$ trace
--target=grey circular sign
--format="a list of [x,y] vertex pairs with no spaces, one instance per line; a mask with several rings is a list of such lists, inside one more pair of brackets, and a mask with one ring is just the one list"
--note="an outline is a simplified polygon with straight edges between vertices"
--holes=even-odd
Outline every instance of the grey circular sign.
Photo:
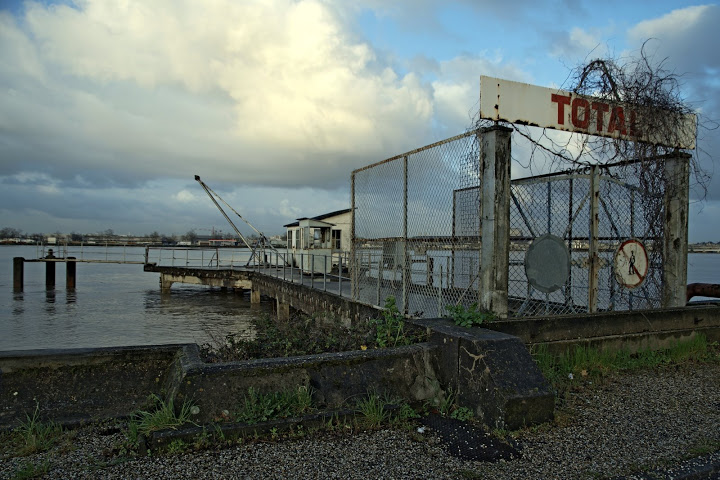
[[566,282],[569,277],[571,264],[570,253],[563,239],[549,233],[534,239],[527,250],[524,263],[526,276],[530,284],[536,289],[545,293],[551,293],[561,288]]

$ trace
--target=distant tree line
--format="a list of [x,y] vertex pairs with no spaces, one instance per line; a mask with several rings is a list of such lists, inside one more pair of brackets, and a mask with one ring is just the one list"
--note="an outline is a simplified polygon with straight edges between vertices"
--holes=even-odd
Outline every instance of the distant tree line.
[[[181,236],[174,234],[168,235],[154,231],[148,234],[135,236],[131,235],[117,235],[112,228],[96,233],[82,233],[73,232],[65,234],[58,231],[53,233],[42,233],[24,234],[22,230],[11,227],[2,227],[0,231],[0,239],[6,243],[13,240],[25,241],[30,240],[41,243],[45,242],[50,238],[54,238],[56,243],[133,243],[159,245],[176,244],[179,240],[195,244],[202,238],[209,238],[208,234],[204,236],[198,235],[193,228]],[[235,239],[234,235],[220,231],[213,231],[212,237],[216,239]],[[248,236],[252,239],[255,236]]]

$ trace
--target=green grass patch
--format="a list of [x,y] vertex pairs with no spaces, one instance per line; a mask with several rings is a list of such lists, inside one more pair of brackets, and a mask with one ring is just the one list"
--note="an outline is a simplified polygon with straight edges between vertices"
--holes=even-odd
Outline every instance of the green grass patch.
[[235,414],[235,420],[242,423],[253,424],[281,418],[289,418],[301,416],[314,411],[312,404],[312,389],[301,385],[297,389],[285,391],[266,393],[262,393],[251,387],[248,391]]
[[385,425],[389,425],[397,427],[407,425],[410,420],[421,416],[409,404],[401,400],[388,397],[372,391],[355,401],[355,411],[361,415],[359,423],[362,427],[374,429]]
[[39,405],[37,405],[32,415],[26,415],[26,419],[19,427],[8,433],[3,435],[2,444],[4,449],[9,452],[13,452],[15,456],[25,456],[46,451],[53,447],[59,440],[62,434],[62,427],[54,422],[44,422],[39,419]]
[[631,354],[628,350],[601,350],[597,348],[579,345],[562,354],[554,354],[550,352],[546,345],[535,346],[531,350],[534,359],[545,377],[555,385],[575,379],[586,377],[594,378],[604,376],[614,372],[632,370],[692,362],[709,362],[720,361],[720,352],[717,343],[709,343],[703,334],[696,334],[692,339],[681,341],[669,348],[653,350],[645,349]]
[[175,429],[186,424],[190,423],[192,403],[185,401],[177,412],[172,401],[166,402],[156,395],[150,395],[150,400],[153,404],[150,410],[136,412],[132,417],[129,428],[134,435],[140,434],[147,435],[154,431],[169,429]]

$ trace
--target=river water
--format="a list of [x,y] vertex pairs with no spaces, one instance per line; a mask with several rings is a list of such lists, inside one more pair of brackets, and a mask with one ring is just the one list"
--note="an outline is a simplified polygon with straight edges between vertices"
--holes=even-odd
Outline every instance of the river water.
[[[30,349],[121,346],[181,343],[204,343],[220,340],[228,333],[251,333],[253,319],[273,309],[270,301],[250,307],[249,295],[237,295],[231,290],[179,284],[173,284],[170,293],[162,294],[159,287],[159,273],[144,272],[141,264],[77,263],[76,290],[68,292],[65,287],[65,263],[56,263],[56,288],[50,291],[45,289],[45,263],[25,263],[23,292],[13,292],[12,257],[39,258],[35,246],[0,246],[0,351]],[[141,258],[144,248],[134,248],[127,251]]]
[[[65,289],[65,264],[56,264],[56,289],[45,289],[45,265],[41,263],[25,263],[24,292],[12,292],[12,257],[38,258],[37,248],[33,246],[0,246],[0,350],[122,346],[195,342],[199,344],[221,340],[228,333],[251,333],[253,318],[272,311],[272,303],[268,301],[251,307],[249,297],[215,288],[174,284],[169,294],[161,294],[159,286],[159,274],[143,272],[142,265],[78,263],[76,289],[69,292]],[[720,283],[720,254],[690,254],[688,260],[688,282]],[[145,249],[136,248],[129,251],[140,258]]]

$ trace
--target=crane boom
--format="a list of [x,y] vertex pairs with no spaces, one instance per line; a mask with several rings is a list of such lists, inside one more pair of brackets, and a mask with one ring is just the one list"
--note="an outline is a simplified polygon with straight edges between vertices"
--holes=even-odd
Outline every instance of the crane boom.
[[249,243],[219,204],[215,198],[216,196],[227,205],[227,203],[206,185],[197,174],[194,179],[199,182],[210,198],[237,234],[242,240],[248,248],[253,249]]
[[[199,175],[195,175],[195,179],[202,187],[225,218],[248,248],[252,250],[252,254],[248,262],[249,263],[257,253],[256,251],[258,246],[263,250],[267,246],[273,251],[275,251],[280,257],[280,254],[272,245],[264,234],[257,229],[246,219],[215,192],[206,184],[201,179]],[[242,234],[237,227],[226,213],[217,200],[219,200],[224,204],[234,213],[257,233],[260,238],[260,240],[255,247],[251,246],[247,239]],[[282,254],[283,262],[287,262]],[[258,261],[265,261],[260,259],[258,254]]]

